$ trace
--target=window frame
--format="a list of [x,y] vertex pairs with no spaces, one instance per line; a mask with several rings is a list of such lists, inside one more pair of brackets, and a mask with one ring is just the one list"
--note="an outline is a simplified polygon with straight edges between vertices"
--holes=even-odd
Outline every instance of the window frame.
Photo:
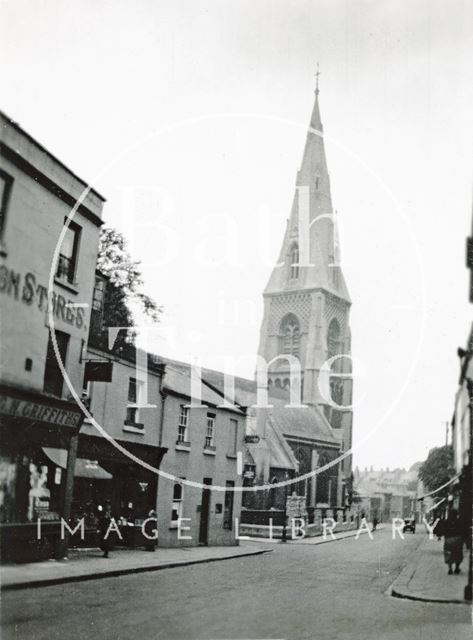
[[190,408],[182,403],[179,407],[178,428],[176,444],[184,444],[189,442],[189,426]]
[[[43,379],[43,392],[50,394],[57,397],[61,398],[64,386],[64,382],[63,375],[58,363],[54,349],[52,339],[52,332],[50,328],[48,335],[48,339],[46,351],[45,363]],[[64,367],[67,367],[67,358],[70,340],[70,334],[55,329],[55,335],[60,356]],[[53,379],[56,375],[56,380]],[[56,388],[53,387],[57,384]]]
[[[183,516],[184,492],[184,485],[182,481],[186,478],[180,478],[180,481],[175,481],[172,488],[171,513],[170,528],[178,528],[178,522]],[[175,492],[177,486],[180,490],[180,497],[178,498],[175,497]],[[176,513],[176,517],[174,517],[174,513]]]
[[[61,252],[62,244],[61,244],[56,267],[55,279],[60,283],[65,283],[71,285],[75,285],[77,272],[79,248],[82,230],[82,227],[72,220],[67,221],[67,217],[64,222],[67,229],[66,233],[71,231],[74,235],[72,245],[72,255],[69,257]],[[69,266],[64,270],[62,269],[61,260],[70,262]],[[65,240],[66,234],[62,240]]]
[[7,255],[3,246],[6,226],[7,215],[14,181],[13,177],[2,169],[0,169],[0,177],[4,182],[4,189],[0,199],[0,254]]
[[206,428],[204,444],[204,449],[215,449],[215,433],[216,415],[215,413],[207,412],[206,417]]
[[299,267],[299,262],[300,256],[299,251],[299,247],[297,243],[292,243],[290,250],[290,280],[298,280],[300,272]]
[[[135,430],[139,432],[144,432],[144,424],[140,420],[140,396],[143,382],[132,376],[129,377],[126,411],[124,423],[124,427],[126,428]],[[134,386],[134,394],[130,393]],[[134,400],[130,396],[130,395],[134,396]]]

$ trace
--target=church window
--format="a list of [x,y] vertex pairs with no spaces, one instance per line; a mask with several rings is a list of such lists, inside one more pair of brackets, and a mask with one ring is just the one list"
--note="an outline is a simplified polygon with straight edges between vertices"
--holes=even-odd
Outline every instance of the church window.
[[337,320],[333,319],[330,323],[328,330],[327,337],[327,345],[328,357],[330,358],[336,355],[339,355],[341,351],[340,326]]
[[318,190],[319,188],[319,182],[320,180],[318,176],[315,179],[315,189]]
[[290,258],[290,275],[291,279],[297,279],[299,276],[299,249],[297,244],[295,244],[291,247]]
[[281,337],[281,353],[292,355],[298,357],[299,355],[300,339],[300,325],[297,317],[293,314],[288,314],[283,319],[281,323],[280,335]]

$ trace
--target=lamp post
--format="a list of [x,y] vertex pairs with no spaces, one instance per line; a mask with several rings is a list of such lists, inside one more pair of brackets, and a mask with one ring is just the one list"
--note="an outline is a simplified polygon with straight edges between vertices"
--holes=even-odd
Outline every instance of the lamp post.
[[287,481],[289,477],[289,473],[285,470],[284,479],[286,483],[284,487],[285,492],[284,503],[283,527],[282,536],[282,542],[285,543],[287,542],[287,486]]

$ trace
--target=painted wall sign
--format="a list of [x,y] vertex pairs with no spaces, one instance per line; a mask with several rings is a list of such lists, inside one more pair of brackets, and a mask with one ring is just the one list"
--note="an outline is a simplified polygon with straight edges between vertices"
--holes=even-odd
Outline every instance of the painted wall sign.
[[79,410],[75,411],[64,409],[45,403],[32,400],[23,399],[11,396],[4,393],[0,393],[0,415],[4,415],[17,418],[23,418],[48,424],[52,424],[62,426],[78,427],[81,423],[82,419],[82,414]]
[[[29,306],[33,306],[44,313],[48,313],[48,292],[47,287],[37,282],[36,276],[30,271],[23,276],[19,273],[9,268],[5,265],[0,265],[0,292],[9,296],[16,300],[20,301]],[[68,324],[86,330],[85,321],[85,308],[67,306],[74,302],[72,301],[53,291],[51,297],[51,301],[55,318],[59,319]]]

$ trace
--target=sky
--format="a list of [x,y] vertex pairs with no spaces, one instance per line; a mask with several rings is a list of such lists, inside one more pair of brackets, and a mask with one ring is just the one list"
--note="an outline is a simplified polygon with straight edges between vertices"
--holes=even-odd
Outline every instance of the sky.
[[262,293],[281,245],[314,98],[316,62],[320,64],[320,102],[334,206],[338,210],[343,267],[353,303],[351,317],[355,371],[354,462],[361,467],[408,467],[445,441],[446,422],[451,420],[459,370],[456,348],[465,344],[472,317],[464,245],[472,225],[473,143],[473,5],[470,1],[248,0],[107,1],[3,0],[1,4],[2,109],[69,167],[105,195],[104,221],[125,233],[134,256],[141,259],[147,292],[165,307],[159,334],[152,336],[152,349],[183,360],[196,358],[204,365],[252,377],[262,315]]

